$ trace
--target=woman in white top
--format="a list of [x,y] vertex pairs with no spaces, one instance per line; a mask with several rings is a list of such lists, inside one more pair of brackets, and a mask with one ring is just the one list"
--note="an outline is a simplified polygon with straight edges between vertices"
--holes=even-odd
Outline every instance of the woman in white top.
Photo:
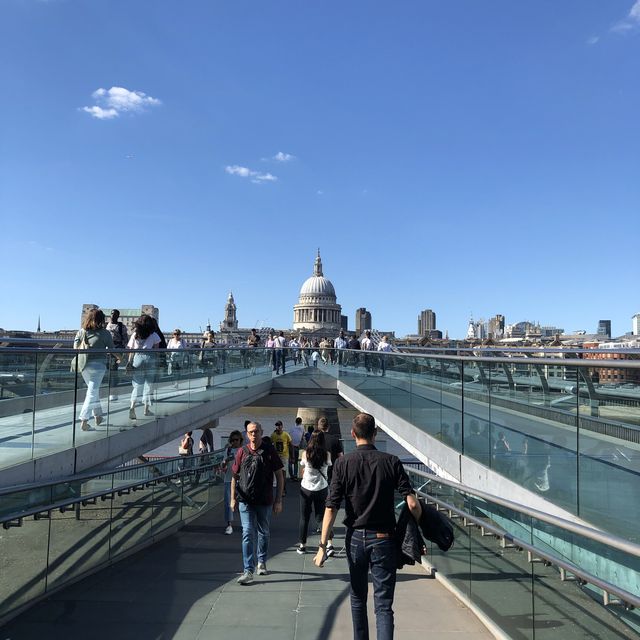
[[[168,368],[167,372],[170,377],[175,369],[176,371],[180,369],[184,355],[178,351],[170,351],[167,358],[168,364]],[[182,339],[182,333],[180,329],[174,329],[172,337],[167,344],[167,350],[183,350],[187,348],[187,345],[184,339]]]
[[[153,416],[151,409],[151,389],[154,379],[157,360],[152,353],[129,353],[129,361],[127,368],[133,368],[132,381],[133,389],[131,394],[129,416],[130,420],[136,420],[135,405],[142,386],[142,402],[144,406],[144,416]],[[134,331],[127,345],[128,349],[148,350],[157,349],[161,341],[160,337],[155,333],[150,316],[143,315],[134,322]]]
[[299,544],[296,550],[299,554],[305,554],[308,528],[312,507],[315,513],[317,528],[321,528],[328,491],[327,471],[331,463],[330,453],[326,448],[324,431],[314,431],[310,438],[306,450],[302,452],[300,463],[299,477],[301,478],[300,499]]

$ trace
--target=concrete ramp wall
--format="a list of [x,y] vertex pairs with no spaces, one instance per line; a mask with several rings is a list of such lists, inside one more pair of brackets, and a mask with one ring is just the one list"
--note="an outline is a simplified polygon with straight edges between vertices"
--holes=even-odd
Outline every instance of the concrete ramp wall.
[[201,403],[172,415],[156,419],[107,437],[84,443],[63,451],[57,452],[0,470],[0,486],[6,486],[44,481],[103,468],[111,468],[128,461],[177,437],[184,432],[201,428],[212,423],[218,418],[268,395],[271,390],[271,379],[244,389],[240,387],[215,399]]

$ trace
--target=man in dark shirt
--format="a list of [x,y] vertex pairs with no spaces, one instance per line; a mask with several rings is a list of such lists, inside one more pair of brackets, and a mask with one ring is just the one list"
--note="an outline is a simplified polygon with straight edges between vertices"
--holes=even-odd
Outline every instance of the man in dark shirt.
[[329,423],[327,417],[321,417],[318,421],[318,430],[324,432],[325,436],[325,448],[329,451],[331,458],[331,465],[326,472],[328,472],[327,479],[330,485],[331,482],[333,466],[339,457],[343,456],[344,452],[342,443],[336,435],[329,433]]
[[[257,575],[267,575],[266,563],[270,534],[270,516],[272,511],[276,515],[282,512],[282,499],[284,484],[283,464],[272,444],[262,437],[263,431],[259,422],[249,422],[246,426],[248,446],[238,449],[232,468],[232,474],[230,507],[234,512],[238,501],[242,526],[242,545],[244,572],[236,582],[243,585],[252,583],[255,568],[256,542],[257,537]],[[252,455],[261,456],[267,474],[262,483],[259,497],[249,504],[236,490],[244,457]],[[274,474],[277,481],[276,496],[274,501],[273,490],[273,482]]]
[[[331,482],[334,466],[337,459],[344,455],[344,451],[342,443],[339,437],[334,434],[329,433],[329,423],[327,418],[323,416],[319,419],[317,424],[318,430],[323,432],[325,436],[325,447],[330,454],[331,464],[327,469],[327,480],[330,486]],[[326,554],[329,557],[333,557],[335,553],[333,545],[333,531],[330,531],[326,539],[327,543]]]
[[406,501],[409,509],[416,520],[420,519],[421,509],[402,464],[397,457],[377,450],[374,445],[376,432],[375,419],[369,414],[361,413],[354,418],[351,433],[356,442],[357,448],[336,461],[326,506],[319,546],[314,562],[318,567],[322,567],[326,558],[327,540],[342,502],[344,499],[346,515],[344,522],[347,532],[345,543],[350,574],[350,593],[354,638],[358,640],[369,640],[367,609],[368,571],[372,573],[378,639],[389,640],[393,638],[394,624],[392,606],[396,580],[396,558],[393,534],[395,528],[394,495],[396,489]]
[[[361,350],[361,346],[360,342],[355,334],[348,340],[348,349],[353,351],[354,350],[358,351]],[[355,353],[350,353],[350,364],[356,368],[358,367],[359,359],[359,354]]]

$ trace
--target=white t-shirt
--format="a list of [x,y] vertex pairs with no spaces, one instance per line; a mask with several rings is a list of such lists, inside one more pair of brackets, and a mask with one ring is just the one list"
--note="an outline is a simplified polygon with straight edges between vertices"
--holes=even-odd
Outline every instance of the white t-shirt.
[[160,337],[154,332],[145,339],[141,340],[137,338],[135,332],[134,332],[128,342],[127,348],[132,349],[151,349],[158,345],[161,341]]
[[301,483],[301,487],[309,491],[318,491],[328,487],[327,473],[328,467],[332,464],[330,454],[331,453],[327,452],[327,460],[320,470],[317,469],[307,464],[306,457],[306,451],[303,451],[300,460],[300,464],[304,469],[303,477]]
[[302,440],[304,434],[304,430],[302,426],[295,425],[287,430],[292,440],[292,446],[299,447]]
[[364,350],[373,350],[374,346],[373,342],[371,338],[365,337],[361,342],[361,349]]
[[185,343],[181,338],[177,339],[172,337],[168,342],[167,345],[167,349],[185,349],[186,347]]

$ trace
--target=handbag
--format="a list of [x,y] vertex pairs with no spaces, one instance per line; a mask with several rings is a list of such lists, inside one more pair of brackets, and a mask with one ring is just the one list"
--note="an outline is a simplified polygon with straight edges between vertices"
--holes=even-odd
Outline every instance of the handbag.
[[[188,447],[189,445],[189,438],[183,438],[183,439],[180,444],[178,450],[179,455],[189,455],[190,451]],[[183,446],[185,445],[185,442],[187,446]]]
[[[79,353],[72,357],[70,366],[70,370],[73,372],[79,371],[80,372],[85,368],[87,361],[87,353]],[[80,350],[86,350],[90,348],[88,341],[87,334],[86,330],[82,329],[82,335],[81,340],[77,349]]]

